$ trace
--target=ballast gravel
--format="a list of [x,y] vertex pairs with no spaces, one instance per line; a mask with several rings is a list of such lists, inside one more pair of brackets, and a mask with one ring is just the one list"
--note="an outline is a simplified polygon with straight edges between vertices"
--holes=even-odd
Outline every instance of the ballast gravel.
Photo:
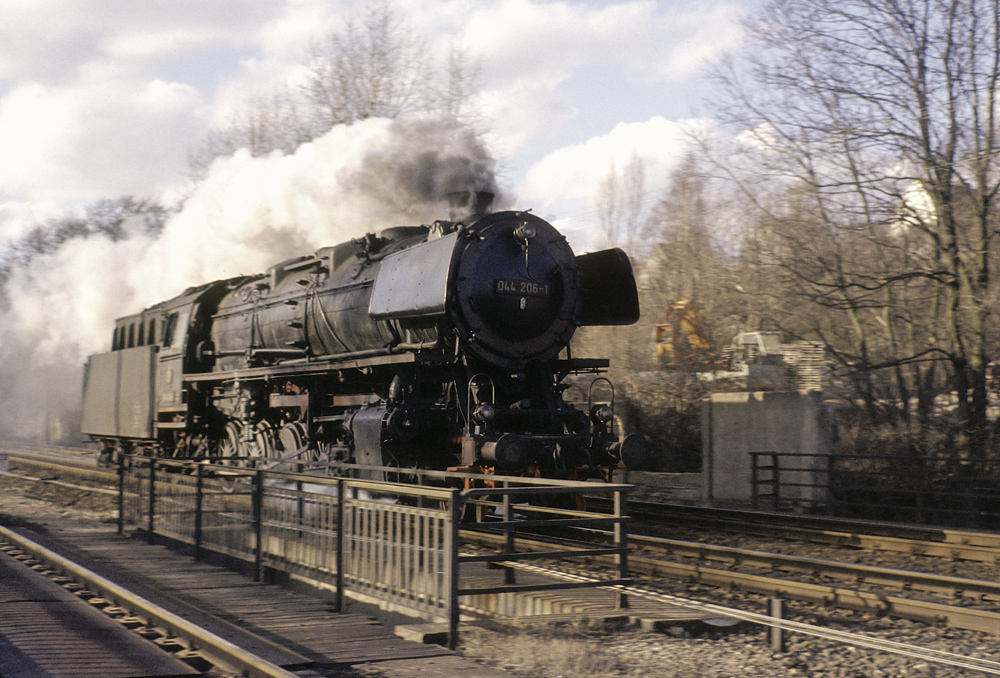
[[[465,655],[522,677],[539,678],[655,677],[660,678],[771,678],[793,676],[824,678],[930,677],[943,678],[985,674],[802,636],[789,636],[784,653],[771,650],[766,629],[755,628],[722,635],[680,637],[625,628],[589,628],[581,626],[547,626],[503,632],[463,627],[461,652]],[[878,630],[878,624],[866,625],[865,632],[876,637],[982,657],[995,656],[995,639],[969,632],[945,631],[914,623],[893,621],[891,630]]]

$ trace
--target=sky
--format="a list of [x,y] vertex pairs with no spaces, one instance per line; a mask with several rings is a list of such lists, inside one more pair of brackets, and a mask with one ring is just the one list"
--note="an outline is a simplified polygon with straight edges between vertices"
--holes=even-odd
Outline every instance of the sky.
[[706,66],[741,45],[740,18],[759,0],[398,0],[395,6],[435,55],[458,43],[479,72],[474,106],[478,135],[433,117],[369,120],[337,128],[290,153],[256,157],[242,150],[216,160],[196,183],[189,172],[189,154],[207,134],[251,96],[269,92],[300,75],[311,43],[339,30],[368,3],[363,0],[0,0],[0,263],[31,231],[79,215],[98,201],[131,196],[184,206],[155,234],[131,224],[124,239],[100,234],[78,235],[15,266],[0,287],[0,437],[26,434],[61,418],[46,413],[77,409],[85,359],[109,348],[114,320],[180,294],[188,286],[264,270],[277,262],[391,226],[421,224],[448,217],[442,197],[455,189],[495,188],[506,208],[529,209],[558,226],[577,253],[602,249],[596,195],[611,170],[639,158],[645,167],[644,196],[649,207],[666,188],[668,176],[686,151],[686,129],[713,130]]
[[[47,218],[105,197],[170,195],[184,177],[189,151],[227,109],[254,92],[265,91],[302,66],[310,42],[338,28],[367,3],[343,0],[146,0],[0,0],[3,17],[0,38],[0,243]],[[501,186],[517,206],[555,220],[578,250],[598,247],[594,192],[611,169],[640,156],[646,165],[646,190],[653,201],[684,148],[684,128],[711,122],[702,100],[711,93],[704,67],[740,45],[739,15],[753,8],[752,0],[694,0],[621,2],[610,0],[504,0],[488,3],[471,0],[409,0],[396,5],[432,48],[457,39],[479,70],[477,108]]]

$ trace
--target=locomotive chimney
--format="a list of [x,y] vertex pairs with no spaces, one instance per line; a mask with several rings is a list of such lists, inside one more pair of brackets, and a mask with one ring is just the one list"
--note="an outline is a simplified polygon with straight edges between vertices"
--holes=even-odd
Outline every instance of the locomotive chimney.
[[494,193],[487,191],[477,191],[475,195],[472,215],[477,218],[484,216],[488,213],[492,204],[494,197]]
[[451,221],[473,221],[480,218],[488,213],[494,198],[494,193],[487,191],[478,191],[473,194],[468,191],[459,191],[448,194],[450,213],[449,217]]

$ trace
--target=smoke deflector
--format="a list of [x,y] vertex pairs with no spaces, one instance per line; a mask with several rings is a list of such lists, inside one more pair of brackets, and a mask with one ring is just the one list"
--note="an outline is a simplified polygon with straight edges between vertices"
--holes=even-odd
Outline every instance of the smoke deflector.
[[438,239],[418,244],[385,257],[374,281],[368,313],[375,319],[421,317],[444,314],[446,308],[448,277],[457,235],[453,233]]
[[637,288],[628,256],[624,251],[618,248],[610,249],[576,256],[581,278],[583,304],[581,319],[582,325],[628,325],[637,322],[639,318],[639,305]]

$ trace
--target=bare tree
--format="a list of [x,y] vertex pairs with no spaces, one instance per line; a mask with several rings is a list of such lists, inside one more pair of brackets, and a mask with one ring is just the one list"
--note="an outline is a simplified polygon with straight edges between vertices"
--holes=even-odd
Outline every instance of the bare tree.
[[440,108],[445,112],[475,127],[479,117],[479,111],[472,103],[478,90],[481,71],[480,63],[470,57],[468,49],[457,41],[453,41],[448,51],[447,77],[445,86],[442,93],[436,96],[435,107]]
[[230,114],[224,124],[209,133],[190,155],[189,164],[196,176],[204,173],[214,159],[244,148],[256,157],[277,150],[290,154],[300,145],[324,134],[334,126],[374,117],[393,118],[415,111],[439,111],[453,116],[466,124],[474,122],[474,112],[470,107],[478,82],[478,66],[457,42],[452,44],[445,64],[439,64],[425,41],[397,10],[391,0],[378,0],[346,20],[343,27],[312,43],[305,63],[305,82],[283,84],[270,93],[255,95]]
[[264,156],[276,150],[291,154],[303,143],[310,141],[329,129],[318,124],[315,116],[305,101],[291,88],[283,86],[268,94],[253,95],[239,108],[231,112],[223,125],[210,131],[189,154],[188,161],[189,169],[197,176],[203,175],[216,157],[231,155],[240,148],[246,149],[254,156]]
[[660,303],[668,305],[678,299],[711,296],[710,277],[718,272],[717,266],[721,263],[711,241],[714,221],[712,198],[709,194],[708,178],[699,173],[694,156],[688,153],[677,169],[672,172],[667,190],[651,211],[649,222],[649,233],[657,241],[650,263],[660,269],[654,278],[660,294]]
[[18,239],[5,243],[0,252],[0,311],[7,307],[7,283],[15,269],[28,266],[36,257],[56,252],[70,241],[99,237],[107,238],[113,242],[125,240],[135,235],[159,235],[173,211],[153,199],[133,196],[123,196],[117,199],[101,199],[87,206],[84,216],[67,216],[40,223]]
[[308,64],[309,73],[304,89],[308,100],[328,127],[371,117],[394,117],[421,106],[425,101],[423,89],[430,69],[426,61],[427,45],[395,11],[388,1],[384,0],[368,6],[359,18],[349,18],[341,31],[329,34],[322,42],[313,45]]
[[[991,269],[998,178],[996,124],[1000,53],[1000,4],[984,0],[774,0],[767,4],[752,31],[753,40],[744,72],[735,67],[723,75],[729,91],[721,112],[740,129],[753,181],[747,194],[760,210],[759,223],[784,276],[785,292],[829,312],[827,318],[814,317],[810,330],[837,348],[871,404],[893,397],[897,413],[907,424],[914,392],[925,409],[940,368],[947,373],[949,387],[956,392],[971,453],[984,455],[987,441],[986,369],[996,350],[994,304],[997,293]],[[883,391],[873,375],[891,373],[892,392]],[[777,188],[760,195],[761,179]]]
[[746,230],[745,216],[734,202],[731,188],[711,175],[707,158],[696,151],[687,154],[672,173],[666,190],[651,210],[647,226],[650,239],[655,242],[640,274],[643,303],[661,314],[674,302],[685,299],[696,302],[701,322],[715,348],[722,346],[740,330],[762,329],[762,310],[769,306],[755,288],[766,286],[763,268],[755,266],[750,270],[736,255],[747,244],[732,240],[732,223],[735,219]]
[[607,176],[598,188],[597,209],[603,238],[607,246],[621,247],[634,259],[643,259],[646,253],[647,245],[643,230],[645,220],[644,201],[645,179],[645,163],[634,151],[629,161],[620,171],[612,162]]

